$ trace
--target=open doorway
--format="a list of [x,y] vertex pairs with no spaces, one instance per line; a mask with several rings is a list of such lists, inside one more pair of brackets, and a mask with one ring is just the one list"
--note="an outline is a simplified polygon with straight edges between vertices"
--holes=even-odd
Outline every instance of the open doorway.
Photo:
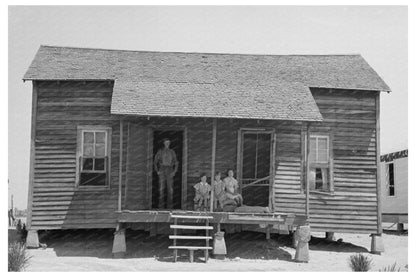
[[[164,147],[163,142],[165,138],[169,139],[171,141],[170,148],[175,152],[178,162],[178,168],[177,172],[174,177],[173,182],[173,209],[181,209],[182,193],[182,176],[183,148],[184,130],[153,130],[153,150],[152,167],[153,165],[153,160],[158,150]],[[159,177],[153,167],[152,174],[152,209],[159,209]],[[164,202],[167,203],[167,191],[165,188]]]
[[241,160],[240,164],[242,189],[242,194],[245,204],[251,206],[269,206],[269,202],[271,179],[271,173],[273,157],[272,152],[273,147],[272,142],[272,137],[274,135],[270,132],[254,131],[243,131],[241,134]]

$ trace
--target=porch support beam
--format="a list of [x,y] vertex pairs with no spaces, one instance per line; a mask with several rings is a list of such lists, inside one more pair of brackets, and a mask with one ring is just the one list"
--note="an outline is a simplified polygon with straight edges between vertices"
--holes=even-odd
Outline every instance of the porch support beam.
[[306,220],[309,220],[309,197],[310,187],[309,189],[310,169],[309,157],[310,151],[310,128],[309,123],[307,123],[306,138],[306,153],[305,160],[306,166],[305,195],[305,210]]
[[123,121],[124,120],[120,119],[120,131],[119,140],[120,138],[119,147],[119,179],[118,198],[118,211],[121,211],[122,203],[122,170],[123,152]]
[[[213,119],[212,130],[212,152],[211,171],[212,169],[211,176],[211,184],[212,186],[214,181],[215,175],[215,167],[216,153],[216,149],[217,129],[217,119],[215,118]],[[214,192],[213,186],[211,190],[210,205],[210,212],[213,212]]]

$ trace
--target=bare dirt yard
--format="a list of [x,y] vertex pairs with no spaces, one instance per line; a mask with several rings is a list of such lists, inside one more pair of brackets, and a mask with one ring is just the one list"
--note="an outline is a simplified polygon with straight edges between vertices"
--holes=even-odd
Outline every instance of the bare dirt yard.
[[310,263],[298,263],[294,261],[295,249],[291,247],[291,240],[289,236],[273,234],[270,240],[266,240],[264,234],[247,232],[226,235],[226,241],[228,253],[225,260],[210,259],[207,264],[203,262],[203,252],[196,252],[195,262],[191,264],[188,260],[187,251],[179,252],[181,256],[176,264],[172,262],[172,251],[167,249],[171,242],[166,235],[160,235],[149,238],[148,233],[139,231],[127,231],[127,252],[124,259],[113,259],[111,251],[113,234],[107,230],[50,231],[40,235],[40,241],[47,244],[47,249],[32,249],[28,251],[32,257],[27,271],[350,271],[347,260],[350,255],[357,253],[362,253],[369,256],[373,260],[372,271],[377,271],[389,265],[396,263],[403,271],[408,263],[408,234],[400,235],[391,232],[383,234],[383,238],[386,252],[381,255],[374,255],[369,253],[371,239],[368,235],[350,234],[336,234],[336,238],[343,241],[334,242],[326,241],[323,233],[314,233],[310,245]]

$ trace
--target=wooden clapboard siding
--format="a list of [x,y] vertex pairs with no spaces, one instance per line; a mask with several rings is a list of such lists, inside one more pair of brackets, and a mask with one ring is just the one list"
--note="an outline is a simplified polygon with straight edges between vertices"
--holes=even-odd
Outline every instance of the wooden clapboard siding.
[[[38,82],[36,86],[37,97],[35,101],[36,113],[34,117],[33,164],[30,204],[32,229],[86,228],[107,228],[115,226],[118,195],[120,126],[119,118],[110,115],[112,83],[104,82]],[[310,193],[310,221],[313,230],[322,231],[373,233],[377,231],[377,160],[376,92],[318,89],[311,89],[324,118],[323,122],[310,124],[311,132],[329,132],[332,138],[334,195]],[[135,210],[149,208],[149,180],[152,167],[152,157],[148,157],[151,144],[151,128],[160,129],[164,126],[182,128],[187,132],[187,149],[186,180],[187,192],[185,196],[186,208],[193,208],[194,186],[199,180],[200,172],[211,172],[212,119],[125,117],[123,131],[123,173],[122,199],[123,208]],[[305,123],[289,121],[218,119],[216,159],[215,168],[225,174],[228,168],[237,169],[238,130],[242,128],[273,128],[276,133],[276,144],[275,175],[273,187],[274,211],[305,214],[305,196],[301,189],[304,178],[304,166],[303,157]],[[110,188],[105,190],[80,190],[75,186],[76,170],[77,125],[104,125],[112,127]]]
[[149,161],[147,155],[150,136],[149,137],[150,128],[143,127],[136,123],[130,123],[128,131],[129,135],[128,137],[127,152],[126,183],[127,187],[125,201],[123,209],[134,210],[140,210],[149,208],[147,193],[147,188],[148,178],[152,173],[148,168],[153,162]]
[[[370,233],[376,233],[378,224],[377,211],[377,161],[376,112],[376,98],[379,92],[369,91],[363,91],[318,89],[312,88],[311,90],[322,115],[324,119],[322,123],[311,123],[310,128],[311,132],[327,133],[332,136],[333,158],[333,171],[334,191],[333,195],[318,194],[311,191],[310,196],[310,221],[313,231],[324,231]],[[301,148],[290,145],[289,141],[299,146],[305,141],[301,138],[301,127],[291,132],[281,127],[277,133],[276,177],[274,186],[275,210],[282,212],[305,213],[305,196],[302,190],[303,174],[301,158],[302,154]]]
[[[31,213],[31,229],[93,228],[110,228],[115,227],[116,221],[115,210],[117,209],[119,164],[119,146],[120,140],[119,119],[110,115],[110,107],[113,84],[108,82],[55,82],[43,81],[37,82],[37,102],[36,121],[34,126],[35,138],[34,148],[33,181],[31,185],[32,195],[30,203]],[[76,187],[77,125],[103,125],[112,127],[110,185],[109,189],[99,190],[80,189]],[[124,136],[124,150],[127,143],[126,136]]]

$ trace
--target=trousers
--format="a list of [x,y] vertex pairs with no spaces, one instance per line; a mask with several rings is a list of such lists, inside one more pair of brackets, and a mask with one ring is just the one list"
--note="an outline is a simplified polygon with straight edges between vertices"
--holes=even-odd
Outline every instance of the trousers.
[[164,209],[165,207],[165,191],[167,191],[167,209],[172,209],[173,207],[173,170],[172,166],[161,166],[159,170],[159,198],[158,205],[160,209]]

